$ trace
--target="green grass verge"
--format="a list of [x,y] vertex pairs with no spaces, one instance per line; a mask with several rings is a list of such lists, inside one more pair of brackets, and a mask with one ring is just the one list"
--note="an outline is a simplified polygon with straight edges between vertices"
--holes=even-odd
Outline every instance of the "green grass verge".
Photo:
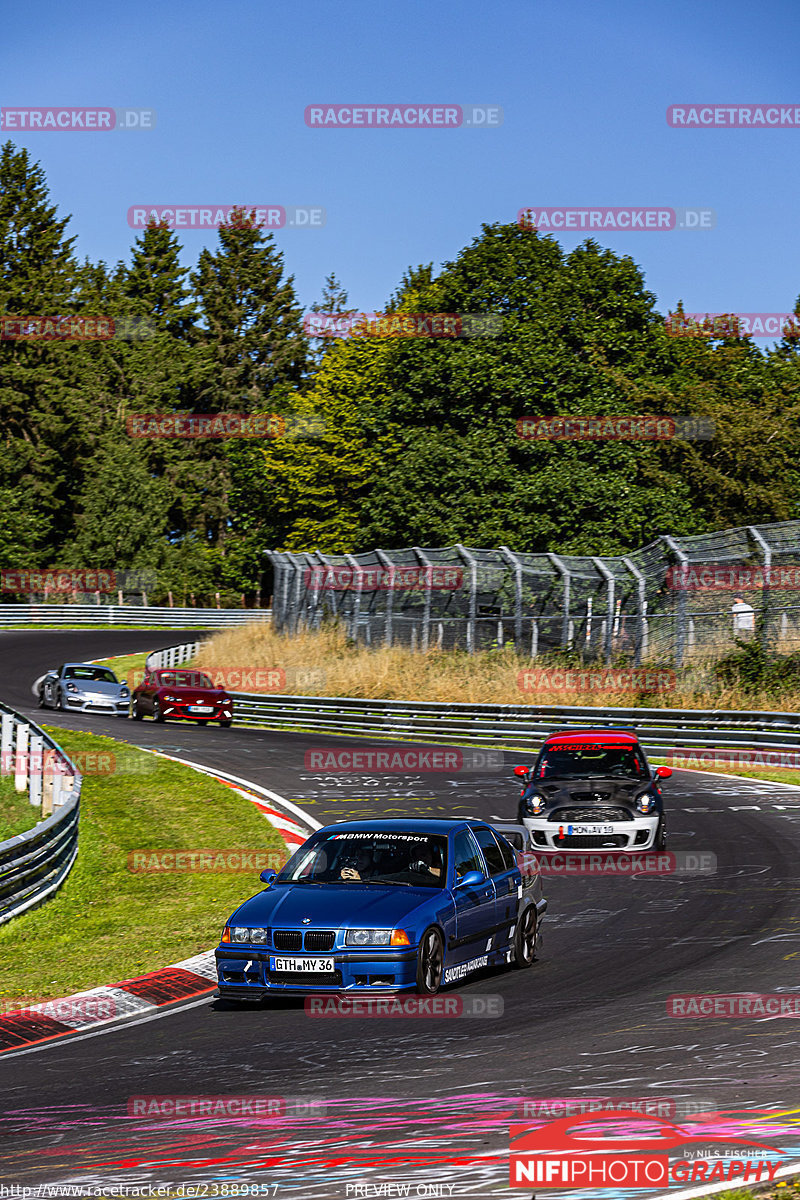
[[[241,901],[261,889],[257,870],[237,873],[187,872],[133,872],[128,867],[131,851],[145,849],[241,849],[274,852],[286,857],[284,842],[255,806],[228,787],[192,769],[125,746],[124,773],[83,776],[79,855],[62,889],[42,905],[0,927],[1,993],[3,1007],[56,997],[135,976],[185,958],[216,945],[223,922]],[[114,739],[60,729],[48,729],[69,755],[77,752],[114,754],[119,745]]]
[[27,792],[19,794],[15,791],[13,777],[0,777],[0,842],[32,829],[41,818],[39,808],[33,808],[29,802]]

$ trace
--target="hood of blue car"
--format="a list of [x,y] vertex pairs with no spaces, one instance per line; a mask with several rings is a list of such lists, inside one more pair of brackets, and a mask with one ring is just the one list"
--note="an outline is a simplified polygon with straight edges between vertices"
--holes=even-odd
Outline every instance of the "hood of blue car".
[[[429,900],[444,900],[447,894],[444,890],[406,886],[383,887],[378,884],[352,882],[290,885],[274,885],[245,902],[236,912],[228,923],[254,927],[268,926],[287,928],[336,928],[344,926],[382,928],[395,927],[419,906]],[[305,926],[304,918],[311,918]]]

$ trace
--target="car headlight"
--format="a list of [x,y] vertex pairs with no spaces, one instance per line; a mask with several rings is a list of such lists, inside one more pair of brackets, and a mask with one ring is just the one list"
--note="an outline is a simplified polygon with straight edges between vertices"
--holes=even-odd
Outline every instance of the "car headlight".
[[120,689],[120,697],[127,697],[129,694],[129,690],[127,686],[123,685]]
[[233,942],[246,943],[250,941],[250,930],[246,927],[231,927],[231,933]]
[[71,683],[67,683],[66,690],[72,692],[77,692],[79,689],[75,684]]
[[380,946],[390,945],[391,933],[392,931],[388,929],[354,929],[346,931],[345,945],[365,946],[369,945]]
[[524,811],[529,814],[533,815],[537,815],[542,813],[546,805],[546,801],[544,797],[539,795],[533,795],[526,798],[523,803]]
[[171,703],[176,703],[180,702],[178,697],[170,695],[165,695],[164,698],[165,701]]
[[268,939],[268,930],[265,928],[251,928],[250,933],[250,940],[253,944],[266,943]]
[[651,812],[655,808],[656,804],[655,798],[648,794],[644,794],[637,799],[636,804],[636,808],[641,812],[646,814]]

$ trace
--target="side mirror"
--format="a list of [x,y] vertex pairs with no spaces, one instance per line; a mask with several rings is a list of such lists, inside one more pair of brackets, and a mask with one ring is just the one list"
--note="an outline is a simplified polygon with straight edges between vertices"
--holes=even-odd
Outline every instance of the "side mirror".
[[266,868],[262,871],[259,877],[262,882],[268,886],[277,878],[277,872],[273,869]]
[[522,765],[518,765],[514,767],[513,772],[516,776],[523,777],[528,774],[528,768]]
[[671,768],[662,766],[659,766],[655,771],[655,777],[665,779],[671,777],[672,773],[673,773]]
[[476,886],[484,882],[485,878],[483,872],[476,870],[471,870],[464,873],[466,874],[456,881],[456,888]]

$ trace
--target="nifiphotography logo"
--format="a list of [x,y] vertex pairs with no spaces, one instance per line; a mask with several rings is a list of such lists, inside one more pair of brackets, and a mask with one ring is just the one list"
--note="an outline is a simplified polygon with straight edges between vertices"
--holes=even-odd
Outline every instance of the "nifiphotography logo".
[[[785,1152],[767,1144],[725,1135],[716,1121],[704,1132],[692,1132],[671,1122],[624,1110],[608,1110],[536,1124],[510,1126],[510,1183],[511,1187],[562,1188],[662,1188],[699,1182],[706,1184],[719,1182],[746,1183],[771,1182],[782,1163],[758,1157],[754,1150],[781,1157]],[[735,1146],[737,1151],[712,1163],[667,1153],[688,1145],[717,1145]],[[716,1119],[725,1114],[712,1114]]]

